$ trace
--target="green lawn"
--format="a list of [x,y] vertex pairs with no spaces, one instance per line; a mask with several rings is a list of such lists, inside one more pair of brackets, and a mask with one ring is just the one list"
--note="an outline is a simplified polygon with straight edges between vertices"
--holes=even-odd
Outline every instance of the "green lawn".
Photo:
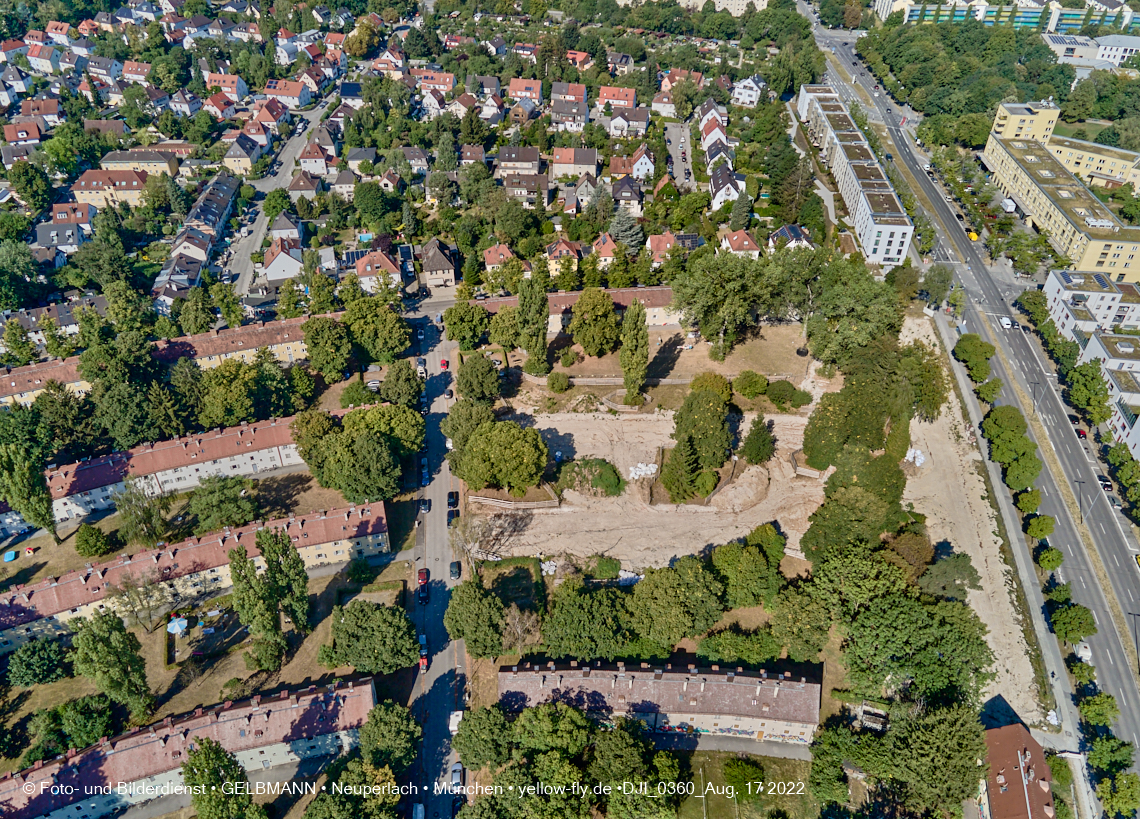
[[[756,756],[748,757],[763,767],[765,773],[763,787],[764,795],[751,799],[745,794],[736,794],[735,799],[728,797],[723,770],[724,762],[737,755],[726,752],[698,752],[691,753],[688,763],[694,788],[694,794],[681,803],[677,819],[764,819],[772,815],[781,815],[773,811],[783,811],[788,819],[815,819],[819,813],[819,806],[806,790],[811,762],[799,760]],[[803,790],[803,795],[767,795],[771,785],[795,792]]]
[[1054,131],[1058,135],[1071,138],[1076,131],[1082,129],[1086,132],[1088,140],[1093,140],[1104,128],[1108,127],[1108,123],[1078,122],[1070,124],[1062,122],[1058,122],[1055,127]]

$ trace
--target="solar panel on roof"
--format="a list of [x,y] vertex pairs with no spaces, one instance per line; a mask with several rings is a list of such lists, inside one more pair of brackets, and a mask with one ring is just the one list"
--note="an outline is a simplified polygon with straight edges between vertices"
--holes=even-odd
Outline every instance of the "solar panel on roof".
[[1101,274],[1094,274],[1094,281],[1103,288],[1108,289],[1109,284],[1106,278]]
[[1061,271],[1060,275],[1065,283],[1070,285],[1073,283],[1071,276],[1067,272]]

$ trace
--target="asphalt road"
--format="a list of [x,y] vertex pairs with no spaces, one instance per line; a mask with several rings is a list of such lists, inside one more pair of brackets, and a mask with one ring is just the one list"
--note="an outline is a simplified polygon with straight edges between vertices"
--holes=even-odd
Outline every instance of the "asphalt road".
[[[331,96],[310,111],[293,113],[294,133],[280,150],[277,157],[278,170],[260,179],[248,182],[263,195],[271,190],[287,188],[294,174],[294,162],[307,143],[306,134],[311,126],[316,124],[331,101]],[[268,228],[264,211],[260,202],[256,205],[257,216],[249,236],[234,243],[229,268],[235,275],[235,290],[240,297],[248,294],[256,276],[250,254],[260,250],[262,240]]]
[[[431,503],[430,512],[420,514],[415,551],[415,567],[429,569],[429,599],[426,605],[418,605],[413,617],[420,634],[426,635],[429,654],[429,666],[417,682],[411,706],[424,731],[415,777],[420,787],[427,817],[451,817],[452,797],[446,794],[434,795],[434,783],[450,781],[449,768],[456,758],[451,749],[448,723],[451,711],[463,709],[466,680],[464,647],[461,641],[451,642],[442,621],[452,589],[459,581],[449,579],[449,566],[454,559],[448,538],[447,497],[449,491],[459,491],[459,481],[452,477],[446,458],[445,437],[439,428],[453,401],[445,397],[445,390],[453,386],[456,344],[445,339],[431,320],[445,309],[445,302],[428,300],[406,315],[413,329],[415,355],[427,359],[426,389],[429,401],[425,447],[430,483],[417,494]],[[449,370],[442,371],[440,361],[449,360]],[[414,337],[421,329],[426,337],[422,341]]]
[[[673,176],[679,190],[696,190],[696,179],[692,176],[686,181],[685,176],[686,168],[692,175],[692,148],[689,127],[688,123],[666,123],[665,130],[668,141],[668,148],[673,160],[674,171]],[[681,155],[683,145],[686,149],[687,158],[683,160]]]
[[[1037,414],[1049,440],[1037,442],[1039,446],[1053,448],[1073,492],[1080,498],[1083,516],[1108,571],[1111,587],[1126,614],[1140,617],[1140,575],[1133,555],[1136,545],[1125,533],[1121,518],[1110,507],[1095,479],[1096,468],[1089,451],[1076,437],[1059,394],[1056,378],[1033,336],[1015,329],[1000,330],[1000,316],[1018,317],[1012,302],[1023,288],[984,265],[977,245],[968,240],[942,190],[922,171],[927,159],[915,151],[913,138],[899,126],[904,117],[913,122],[910,114],[896,107],[888,96],[872,97],[873,106],[895,145],[895,161],[904,165],[933,205],[932,219],[937,225],[942,256],[960,259],[953,266],[970,299],[965,320],[967,331],[980,332],[996,344],[1014,371],[1008,373],[998,356],[993,359],[995,373],[1007,383],[998,403],[1019,404],[1008,385],[1014,377],[1027,396],[1035,396]],[[1048,467],[1036,482],[1044,497],[1041,512],[1056,517],[1056,529],[1049,542],[1063,551],[1066,560],[1060,572],[1063,581],[1071,583],[1074,600],[1092,610],[1100,631],[1088,640],[1101,689],[1115,695],[1122,715],[1113,729],[1119,737],[1140,745],[1140,693],[1129,668],[1122,641],[1133,637],[1119,633],[1109,612],[1107,591],[1100,585],[1072,517]],[[1063,669],[1055,667],[1054,651],[1045,650],[1046,664],[1059,680],[1064,678]],[[1026,550],[1025,541],[1018,537],[1015,546]],[[1027,416],[1035,411],[1033,406],[1022,407]],[[1043,618],[1043,611],[1034,611],[1034,618]],[[980,313],[987,313],[988,323],[983,323]]]

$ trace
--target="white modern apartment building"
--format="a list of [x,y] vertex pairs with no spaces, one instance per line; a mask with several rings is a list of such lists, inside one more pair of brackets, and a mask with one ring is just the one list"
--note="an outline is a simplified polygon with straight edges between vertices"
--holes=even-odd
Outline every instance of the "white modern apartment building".
[[914,232],[914,227],[886,174],[841,100],[830,86],[815,85],[801,87],[797,104],[797,113],[810,140],[820,149],[821,157],[830,168],[849,212],[867,262],[888,270],[905,261]]

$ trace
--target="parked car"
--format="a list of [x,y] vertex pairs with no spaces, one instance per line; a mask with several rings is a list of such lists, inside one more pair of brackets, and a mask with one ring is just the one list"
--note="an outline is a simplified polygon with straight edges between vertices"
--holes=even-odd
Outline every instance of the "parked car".
[[449,366],[448,360],[442,359],[440,363],[440,367],[441,371],[447,371]]
[[1087,438],[1087,434],[1085,430],[1078,428],[1077,427],[1076,432],[1077,437],[1082,440]]
[[424,513],[429,513],[431,508],[431,500],[426,498],[419,500],[419,512]]
[[461,563],[458,561],[453,561],[450,565],[450,578],[453,580],[458,580],[461,576]]
[[430,578],[430,570],[427,568],[421,568],[418,572],[417,579],[420,586],[427,584]]
[[456,790],[462,788],[464,783],[464,767],[461,762],[455,762],[451,768],[451,789]]
[[427,584],[419,587],[417,594],[418,603],[425,606],[429,600],[429,593]]
[[459,505],[459,495],[458,491],[452,491],[448,493],[447,500],[447,509],[456,509]]

